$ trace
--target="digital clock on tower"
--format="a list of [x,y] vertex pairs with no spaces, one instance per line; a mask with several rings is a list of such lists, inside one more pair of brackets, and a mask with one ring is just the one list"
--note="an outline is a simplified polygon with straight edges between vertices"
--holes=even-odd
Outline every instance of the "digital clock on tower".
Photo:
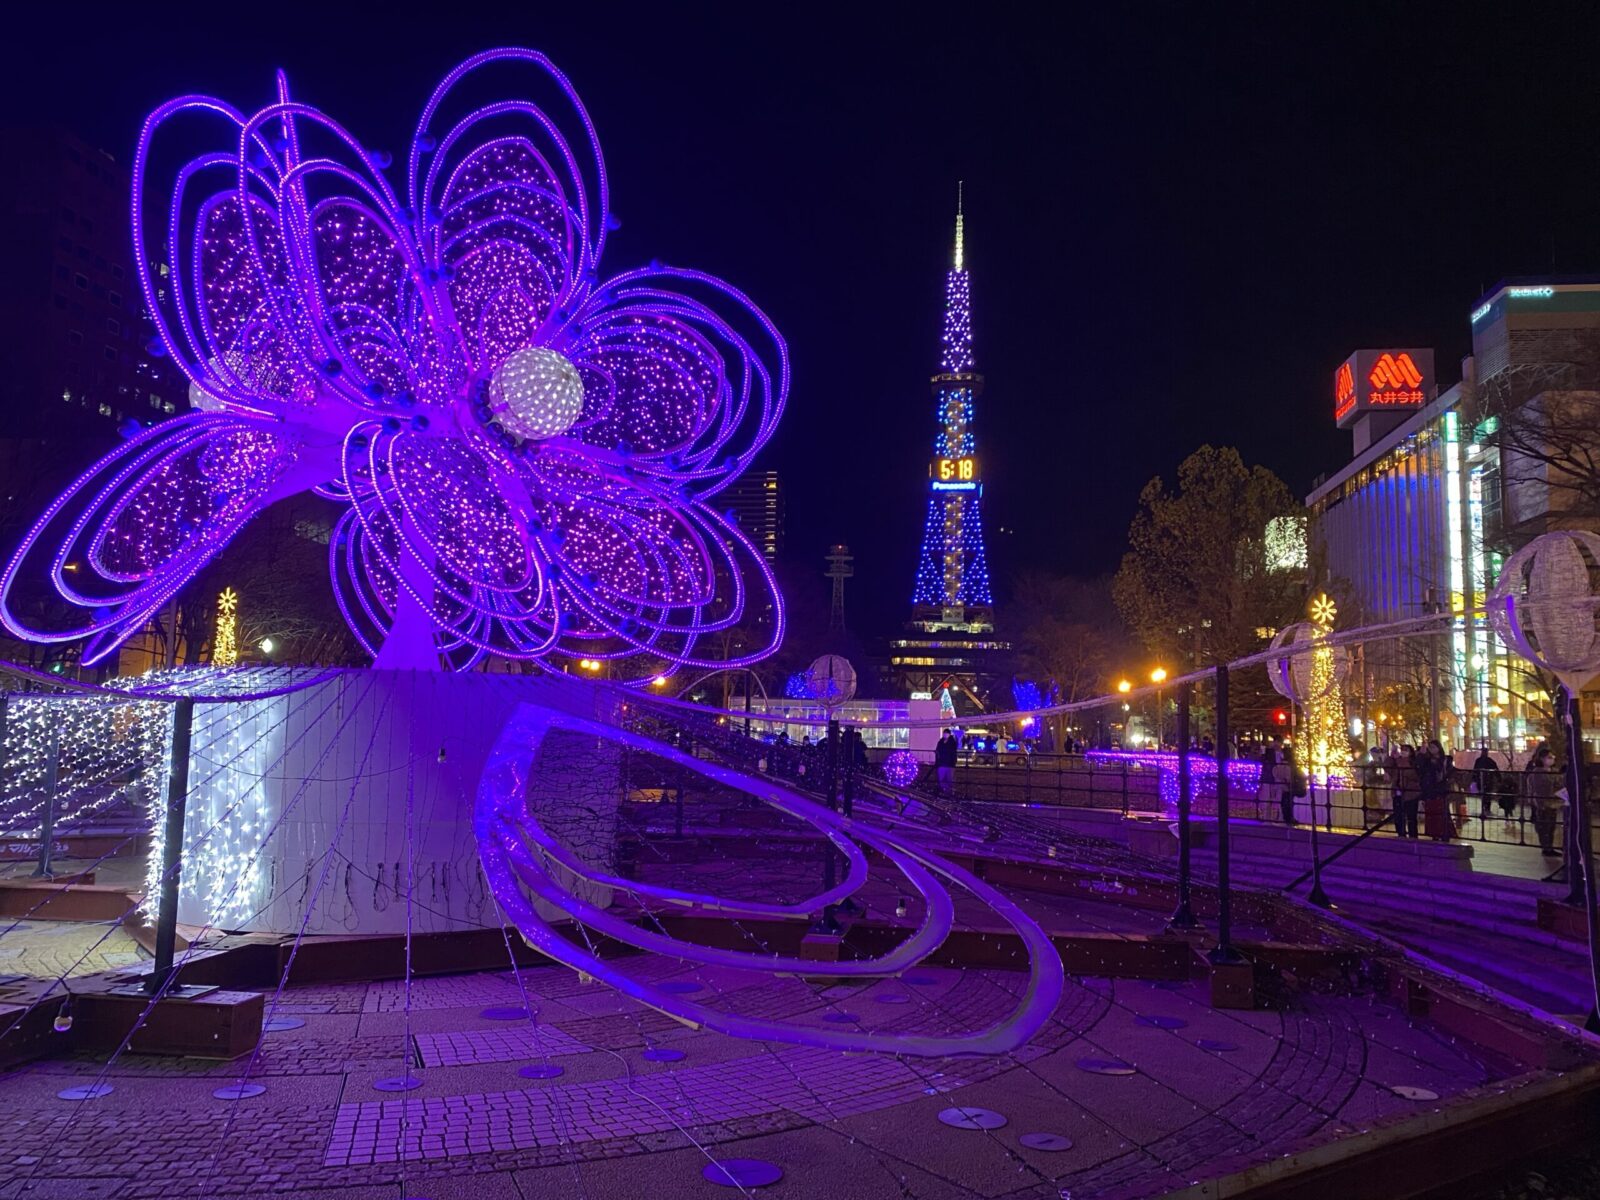
[[971,457],[941,458],[935,460],[933,468],[934,477],[942,482],[959,481],[973,481],[976,477],[976,466],[975,459]]

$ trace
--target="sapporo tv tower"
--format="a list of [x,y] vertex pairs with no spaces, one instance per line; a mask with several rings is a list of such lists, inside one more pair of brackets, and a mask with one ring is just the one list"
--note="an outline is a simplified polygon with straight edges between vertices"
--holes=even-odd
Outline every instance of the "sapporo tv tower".
[[985,652],[1006,648],[994,639],[994,616],[981,513],[983,478],[974,435],[975,403],[983,388],[983,376],[974,369],[969,276],[965,266],[963,202],[959,186],[952,269],[948,272],[940,370],[930,380],[935,399],[936,430],[929,470],[926,521],[907,637],[894,642],[891,664],[911,695],[926,693],[941,699],[945,690],[981,705],[979,677]]

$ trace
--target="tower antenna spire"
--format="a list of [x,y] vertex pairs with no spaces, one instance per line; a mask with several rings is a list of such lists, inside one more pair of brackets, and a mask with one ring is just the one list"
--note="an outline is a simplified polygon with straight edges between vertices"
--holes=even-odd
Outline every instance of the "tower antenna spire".
[[958,181],[958,203],[955,227],[954,260],[954,270],[959,271],[964,270],[964,181]]

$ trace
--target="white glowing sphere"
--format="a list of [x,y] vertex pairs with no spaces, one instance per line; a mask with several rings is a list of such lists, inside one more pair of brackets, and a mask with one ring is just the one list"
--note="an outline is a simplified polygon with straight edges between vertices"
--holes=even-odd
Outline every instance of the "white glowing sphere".
[[568,430],[581,415],[584,396],[582,380],[572,362],[559,352],[545,347],[531,347],[514,352],[493,372],[488,389],[489,409],[503,428],[525,441],[556,436]]

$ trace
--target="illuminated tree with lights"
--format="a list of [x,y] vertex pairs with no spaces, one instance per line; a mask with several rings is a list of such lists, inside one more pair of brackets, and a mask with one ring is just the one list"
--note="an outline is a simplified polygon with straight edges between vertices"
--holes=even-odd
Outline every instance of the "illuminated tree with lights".
[[220,667],[234,667],[238,661],[238,594],[231,588],[227,588],[218,596],[215,630],[211,657],[212,665]]
[[1310,772],[1318,780],[1349,779],[1351,759],[1342,685],[1344,650],[1327,644],[1337,616],[1337,605],[1327,594],[1320,594],[1311,601],[1308,611],[1313,627],[1310,672],[1305,703],[1306,728],[1305,736]]

